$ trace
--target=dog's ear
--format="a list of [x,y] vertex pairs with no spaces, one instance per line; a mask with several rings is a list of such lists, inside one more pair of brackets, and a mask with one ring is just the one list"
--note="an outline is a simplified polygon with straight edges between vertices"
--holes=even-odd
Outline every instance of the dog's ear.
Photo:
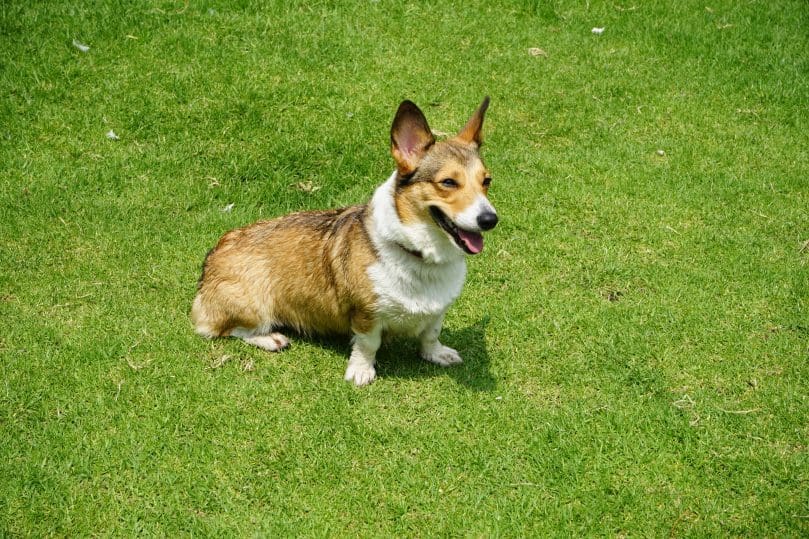
[[435,143],[435,139],[421,110],[412,101],[406,100],[400,104],[391,128],[391,153],[397,165],[398,172],[402,175],[412,174],[416,169],[423,156],[431,146]]
[[481,104],[469,120],[462,130],[458,133],[457,138],[465,142],[476,144],[479,148],[482,144],[482,126],[486,110],[488,108],[490,100],[489,96],[486,96]]

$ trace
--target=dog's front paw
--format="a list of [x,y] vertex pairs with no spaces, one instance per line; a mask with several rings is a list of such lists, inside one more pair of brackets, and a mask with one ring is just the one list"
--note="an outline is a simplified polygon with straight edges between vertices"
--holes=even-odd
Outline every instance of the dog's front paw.
[[364,386],[372,382],[375,378],[376,373],[373,365],[369,365],[365,363],[355,363],[349,362],[344,378],[347,381],[353,382],[358,387]]
[[428,361],[445,367],[462,363],[463,361],[458,352],[452,348],[439,344],[430,349],[422,351],[422,358]]

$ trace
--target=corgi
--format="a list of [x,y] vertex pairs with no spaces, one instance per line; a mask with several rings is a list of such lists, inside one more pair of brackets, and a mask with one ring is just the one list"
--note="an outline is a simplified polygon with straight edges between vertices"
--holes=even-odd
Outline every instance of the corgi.
[[330,211],[305,211],[229,231],[206,256],[190,316],[197,333],[207,338],[234,337],[269,351],[280,351],[289,345],[289,339],[279,329],[288,328],[303,334],[332,333],[353,335],[352,347],[344,379],[361,387],[376,378],[375,357],[384,333],[418,337],[421,357],[442,367],[462,363],[460,353],[438,341],[445,313],[462,290],[466,275],[466,256],[481,253],[484,243],[482,232],[493,230],[499,218],[487,195],[492,178],[480,155],[482,125],[489,102],[488,95],[455,137],[437,142],[422,111],[410,100],[401,102],[390,131],[391,151],[396,167],[391,176],[375,190],[369,203]]

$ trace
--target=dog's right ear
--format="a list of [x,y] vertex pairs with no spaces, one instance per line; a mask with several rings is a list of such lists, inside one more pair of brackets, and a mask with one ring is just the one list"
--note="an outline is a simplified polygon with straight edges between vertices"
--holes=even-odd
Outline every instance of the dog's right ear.
[[411,174],[415,171],[427,150],[435,143],[435,139],[421,110],[412,101],[406,100],[400,104],[391,128],[391,153],[396,163],[399,174],[403,176]]

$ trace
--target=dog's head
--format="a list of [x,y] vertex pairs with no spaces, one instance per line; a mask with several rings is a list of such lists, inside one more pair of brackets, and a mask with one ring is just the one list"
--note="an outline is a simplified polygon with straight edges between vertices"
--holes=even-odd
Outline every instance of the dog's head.
[[421,110],[411,101],[401,102],[391,129],[391,151],[397,166],[396,191],[396,210],[403,224],[430,223],[447,235],[455,246],[467,254],[478,254],[483,248],[483,232],[493,229],[498,221],[497,213],[487,197],[491,177],[479,154],[482,141],[481,130],[489,99],[488,95],[463,128],[455,137],[440,142],[436,141]]

